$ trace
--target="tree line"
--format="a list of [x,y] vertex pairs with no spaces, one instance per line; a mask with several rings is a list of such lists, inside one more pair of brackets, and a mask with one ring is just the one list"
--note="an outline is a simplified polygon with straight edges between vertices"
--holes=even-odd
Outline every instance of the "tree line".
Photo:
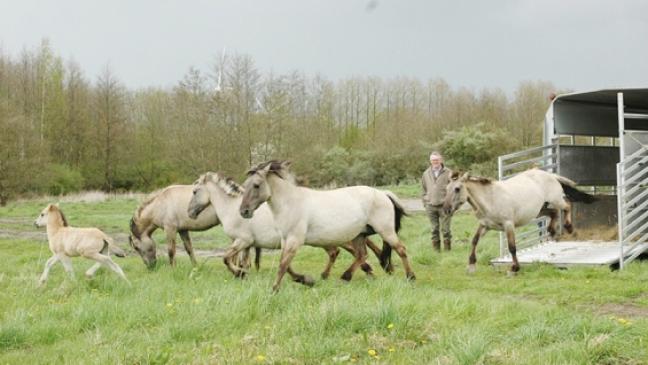
[[204,171],[218,170],[239,179],[252,164],[275,158],[291,159],[304,184],[315,186],[357,184],[384,185],[417,179],[427,164],[427,156],[432,149],[443,150],[450,166],[492,175],[496,155],[541,143],[543,117],[548,104],[547,95],[556,89],[547,81],[522,81],[510,98],[501,88],[474,90],[452,87],[442,79],[355,77],[332,81],[320,75],[309,76],[297,71],[285,74],[261,73],[250,56],[237,54],[219,58],[206,70],[190,68],[174,87],[127,89],[108,66],[94,79],[88,78],[76,62],[62,59],[45,39],[39,47],[13,55],[0,49],[0,203],[4,204],[13,197],[33,193],[61,194],[86,189],[146,191],[173,183],[189,183]]

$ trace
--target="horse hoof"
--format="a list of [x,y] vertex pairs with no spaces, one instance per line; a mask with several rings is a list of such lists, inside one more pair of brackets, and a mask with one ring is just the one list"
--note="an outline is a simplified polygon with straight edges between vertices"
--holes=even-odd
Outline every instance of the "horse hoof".
[[321,279],[325,280],[328,279],[329,275],[330,274],[326,272],[322,272],[321,275]]
[[564,227],[569,234],[572,234],[574,230],[572,224],[565,224]]
[[303,284],[309,287],[313,287],[315,284],[315,280],[311,277],[307,275],[304,275],[303,280]]
[[476,271],[476,265],[474,264],[469,264],[467,270],[468,274],[474,274]]
[[349,271],[345,271],[341,277],[342,280],[346,281],[350,281],[352,278],[352,273]]
[[416,277],[414,273],[411,273],[407,274],[407,280],[410,281],[415,281],[416,279]]

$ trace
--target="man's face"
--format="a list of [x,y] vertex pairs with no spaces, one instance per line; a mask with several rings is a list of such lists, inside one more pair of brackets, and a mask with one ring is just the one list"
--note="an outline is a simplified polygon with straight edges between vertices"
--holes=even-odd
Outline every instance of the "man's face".
[[430,163],[433,168],[438,168],[440,167],[442,162],[442,158],[440,156],[433,155],[430,159]]

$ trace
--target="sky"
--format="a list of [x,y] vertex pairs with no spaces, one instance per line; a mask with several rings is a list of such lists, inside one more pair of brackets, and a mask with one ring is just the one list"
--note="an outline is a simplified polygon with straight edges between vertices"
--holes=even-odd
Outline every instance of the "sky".
[[23,49],[35,49],[46,37],[54,50],[65,59],[77,62],[89,78],[94,79],[108,65],[125,85],[131,88],[154,86],[171,87],[181,80],[191,66],[207,71],[222,51],[251,55],[260,71],[282,73],[298,70],[308,75],[320,74],[332,80],[355,76],[443,78],[452,86],[473,89],[500,88],[510,94],[522,80],[548,80],[561,89],[584,90],[612,87],[647,87],[648,80],[648,1],[640,0],[256,0],[114,0],[106,1],[84,0],[0,0],[0,49],[16,57]]

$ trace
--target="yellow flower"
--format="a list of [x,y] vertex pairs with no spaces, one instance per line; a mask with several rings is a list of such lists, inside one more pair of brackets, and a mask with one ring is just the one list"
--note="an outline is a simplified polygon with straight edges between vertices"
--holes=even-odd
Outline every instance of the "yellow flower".
[[629,325],[631,322],[628,320],[624,318],[617,318],[618,322],[624,325]]
[[354,357],[350,359],[351,362],[355,362],[358,360]]
[[388,329],[390,329],[394,328],[394,324],[393,323],[389,323],[387,326]]
[[395,348],[393,347],[391,347],[387,350],[392,353],[395,352]]
[[376,350],[372,349],[369,349],[368,352],[369,356],[373,356],[372,357],[377,355],[377,354]]
[[168,303],[165,305],[169,308],[171,308],[173,305],[173,303]]
[[260,362],[264,362],[266,358],[264,355],[257,355],[256,358],[257,361]]

